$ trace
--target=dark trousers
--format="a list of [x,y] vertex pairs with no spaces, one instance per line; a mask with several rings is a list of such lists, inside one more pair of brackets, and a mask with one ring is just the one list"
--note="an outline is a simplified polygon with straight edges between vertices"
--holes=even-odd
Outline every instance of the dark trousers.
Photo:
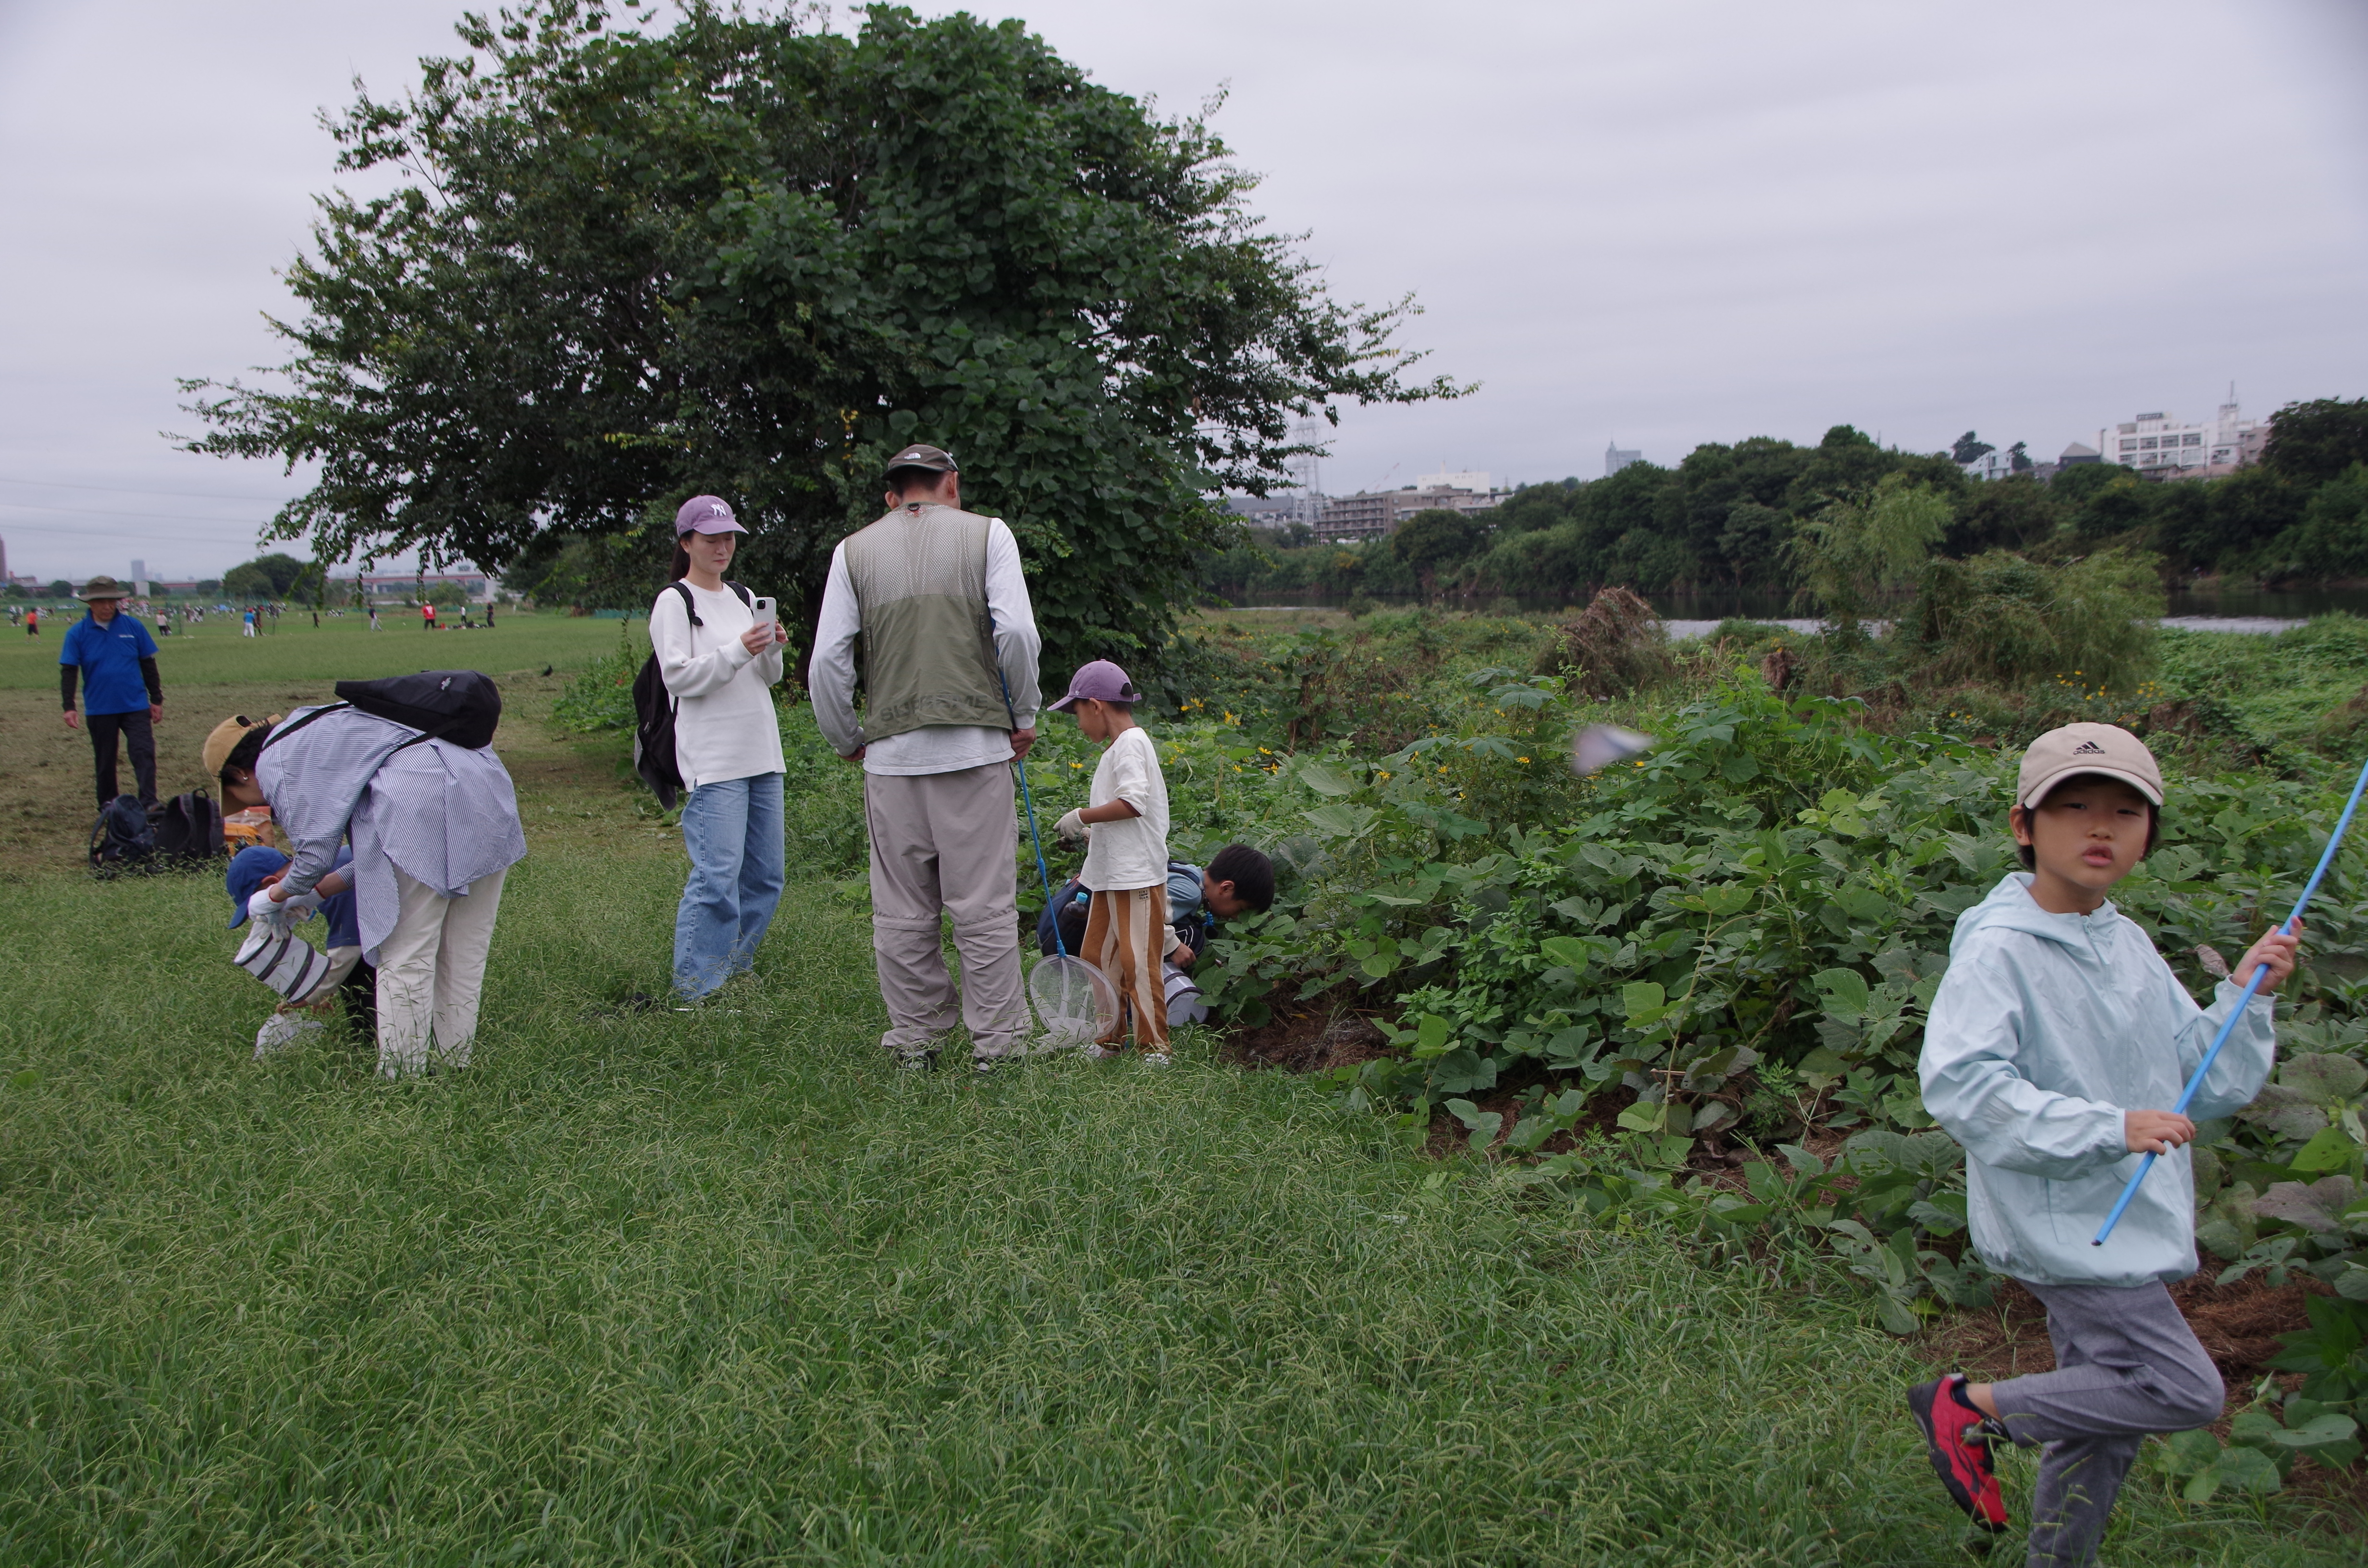
[[85,713],[83,718],[94,749],[97,801],[102,809],[119,795],[117,764],[119,733],[122,736],[138,788],[138,798],[144,806],[157,802],[154,733],[149,712],[145,709],[123,713]]

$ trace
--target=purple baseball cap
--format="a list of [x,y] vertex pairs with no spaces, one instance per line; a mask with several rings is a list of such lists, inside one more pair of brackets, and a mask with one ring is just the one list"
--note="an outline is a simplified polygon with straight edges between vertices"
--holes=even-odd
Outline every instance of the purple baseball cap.
[[1132,705],[1143,699],[1124,670],[1110,660],[1096,660],[1076,670],[1064,697],[1050,705],[1053,711],[1069,712],[1079,700],[1087,699]]
[[675,522],[677,537],[694,531],[705,534],[748,532],[737,520],[730,506],[721,498],[712,495],[697,495],[689,499],[678,508]]

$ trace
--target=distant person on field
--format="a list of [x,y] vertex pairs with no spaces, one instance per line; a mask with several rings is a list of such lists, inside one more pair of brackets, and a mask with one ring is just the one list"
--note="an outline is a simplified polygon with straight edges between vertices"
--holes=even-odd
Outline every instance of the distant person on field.
[[437,609],[432,601],[424,601],[420,607],[423,619],[423,629],[431,631],[437,630]]
[[391,1078],[424,1072],[429,1064],[431,1034],[437,1057],[453,1068],[470,1063],[486,960],[507,870],[527,853],[512,781],[491,746],[472,750],[350,707],[298,710],[278,724],[234,717],[215,727],[204,745],[205,767],[219,779],[223,805],[234,811],[268,805],[293,854],[286,874],[249,901],[253,914],[278,920],[275,905],[314,892],[336,864],[339,844],[351,838],[350,879],[356,893],[361,960],[376,965],[378,1071]]
[[38,607],[28,607],[25,613],[24,621],[28,637],[35,637],[39,636],[40,619],[40,611]]
[[381,631],[378,608],[373,604],[368,608],[369,629],[372,631]]
[[[146,628],[121,608],[129,591],[109,576],[92,578],[78,595],[89,607],[85,618],[70,628],[63,642],[60,661],[63,721],[68,728],[85,727],[93,745],[97,800],[101,810],[118,797],[118,737],[129,755],[142,805],[157,803],[154,725],[163,718],[163,692],[156,660],[157,645]],[[82,681],[84,719],[78,722],[75,709],[77,676]]]
[[1168,799],[1156,748],[1132,713],[1141,696],[1123,669],[1110,661],[1094,661],[1080,668],[1053,711],[1074,712],[1083,734],[1105,748],[1091,781],[1088,805],[1066,812],[1055,825],[1064,842],[1087,841],[1088,848],[1080,879],[1092,892],[1081,957],[1101,970],[1118,994],[1122,1016],[1112,1029],[1087,1049],[1096,1058],[1115,1055],[1131,1017],[1134,1040],[1147,1065],[1169,1063],[1167,1010],[1161,960],[1184,945],[1167,919]]
[[[2252,1101],[2270,1074],[2274,1048],[2271,993],[2292,972],[2299,939],[2272,931],[2257,941],[2201,1010],[2139,927],[2105,896],[2156,845],[2164,790],[2156,759],[2135,735],[2115,726],[2080,722],[2041,735],[2023,755],[2009,821],[2023,866],[1957,920],[1947,971],[1930,1008],[1918,1067],[1926,1108],[1967,1151],[1968,1238],[1989,1269],[2021,1281],[2045,1305],[2057,1369],[1988,1384],[1955,1373],[1912,1390],[1908,1400],[1943,1485],[1981,1528],[1998,1531],[2008,1519],[1988,1445],[2043,1446],[2027,1556],[2033,1568],[2090,1562],[2125,1475],[2146,1435],[2204,1427],[2222,1415],[2224,1382],[2165,1287],[2197,1270],[2190,1143],[2199,1119],[2227,1116]],[[2164,1108],[2175,1101],[2257,966],[2269,971],[2185,1116]],[[2163,1157],[2103,1246],[2091,1241],[2146,1153]]]
[[[885,516],[840,542],[832,556],[811,660],[810,689],[819,728],[837,752],[864,767],[876,970],[891,1026],[882,1040],[907,1068],[928,1069],[958,1020],[966,1026],[977,1071],[1024,1047],[1032,1023],[1024,993],[1016,895],[1017,809],[1010,762],[1024,757],[1036,737],[1039,638],[1016,540],[1004,522],[962,510],[959,469],[945,450],[916,444],[888,460]],[[959,995],[943,962],[940,915],[951,915],[962,972]],[[864,709],[859,720],[854,703],[860,643]]]
[[787,631],[778,619],[757,622],[751,602],[723,578],[746,529],[724,500],[700,494],[678,507],[671,583],[654,601],[648,620],[653,649],[669,696],[675,700],[676,766],[689,791],[679,822],[692,867],[677,908],[674,949],[674,987],[688,1001],[703,1000],[736,974],[749,971],[780,903],[785,878],[783,804],[784,754],[770,688],[781,680]]
[[256,617],[254,609],[250,608],[242,613],[242,637],[252,638],[257,636]]

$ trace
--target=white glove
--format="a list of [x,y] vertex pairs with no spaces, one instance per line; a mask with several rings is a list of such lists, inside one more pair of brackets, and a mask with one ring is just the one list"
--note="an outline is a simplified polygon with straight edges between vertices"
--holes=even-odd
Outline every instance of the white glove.
[[287,903],[273,900],[273,888],[259,888],[247,903],[247,912],[251,919],[262,924],[284,929],[291,924]]
[[279,905],[290,924],[310,920],[321,909],[324,900],[316,890],[291,896]]
[[1064,845],[1073,846],[1089,838],[1090,826],[1082,821],[1081,809],[1073,809],[1059,819],[1055,825],[1056,837]]

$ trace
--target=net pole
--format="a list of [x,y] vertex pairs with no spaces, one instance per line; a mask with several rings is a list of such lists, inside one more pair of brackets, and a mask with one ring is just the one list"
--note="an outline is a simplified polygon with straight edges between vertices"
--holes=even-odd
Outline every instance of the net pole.
[[[2315,869],[2281,931],[2292,936],[2328,869],[2368,787],[2368,762],[2363,767]],[[2172,1108],[2175,1114],[2185,1114],[2247,1006],[2258,992],[2269,970],[2265,965],[2257,965],[2245,988]],[[2091,1243],[2100,1247],[2112,1232],[2158,1157],[2151,1152],[2146,1153]]]
[[[1037,821],[1033,809],[1025,756],[1015,756],[1013,760],[1019,779],[1034,856],[1040,873],[1040,882],[1044,893],[1046,909],[1053,912],[1053,929],[1058,956],[1066,959],[1065,945],[1061,934],[1058,911],[1052,911],[1052,893],[1047,865],[1042,853]],[[1019,728],[1008,688],[1008,677],[998,665],[997,674],[1007,709],[1007,715],[1014,731]]]

